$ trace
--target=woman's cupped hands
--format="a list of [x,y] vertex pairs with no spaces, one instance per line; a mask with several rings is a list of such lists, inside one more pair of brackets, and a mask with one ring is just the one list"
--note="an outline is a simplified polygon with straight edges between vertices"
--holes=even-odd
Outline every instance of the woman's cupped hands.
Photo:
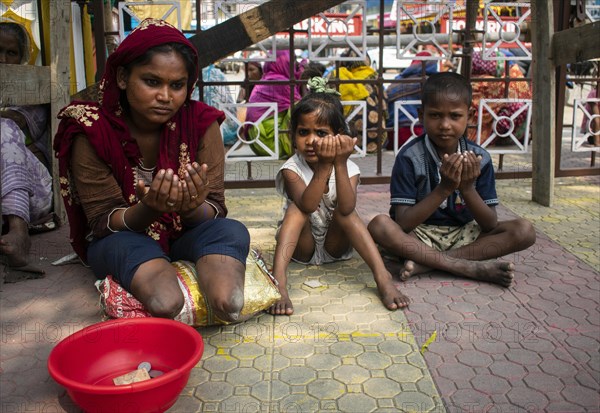
[[138,199],[148,207],[161,213],[174,212],[184,214],[197,208],[203,204],[209,192],[207,172],[207,165],[195,163],[185,165],[185,172],[183,177],[178,176],[172,169],[159,170],[153,179],[149,187],[145,186],[144,181],[138,180],[136,187],[136,194]]

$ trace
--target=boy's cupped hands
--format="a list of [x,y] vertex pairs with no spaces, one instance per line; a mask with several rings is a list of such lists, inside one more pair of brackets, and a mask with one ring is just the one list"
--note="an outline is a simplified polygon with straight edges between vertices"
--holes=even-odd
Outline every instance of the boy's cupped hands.
[[464,191],[472,188],[476,180],[480,174],[480,167],[481,155],[476,155],[471,151],[462,153],[444,154],[440,169],[441,185],[449,191],[453,191],[457,189]]
[[458,189],[462,192],[466,191],[473,188],[476,180],[480,174],[480,167],[481,155],[476,155],[473,151],[463,152],[463,163],[461,176],[461,180]]

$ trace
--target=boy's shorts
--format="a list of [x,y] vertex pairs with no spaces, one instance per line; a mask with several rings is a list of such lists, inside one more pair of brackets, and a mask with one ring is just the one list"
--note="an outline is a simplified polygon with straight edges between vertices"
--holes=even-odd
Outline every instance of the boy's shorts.
[[443,226],[422,224],[413,230],[413,233],[425,244],[438,251],[446,251],[456,249],[471,244],[478,238],[481,233],[481,229],[475,220],[474,220],[462,226]]

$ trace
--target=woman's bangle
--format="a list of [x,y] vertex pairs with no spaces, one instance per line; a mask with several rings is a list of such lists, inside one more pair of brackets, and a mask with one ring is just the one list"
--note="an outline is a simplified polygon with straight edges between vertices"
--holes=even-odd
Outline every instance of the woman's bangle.
[[108,217],[107,226],[108,230],[109,230],[114,233],[120,231],[112,229],[110,225],[110,224],[113,213],[119,210],[125,210],[128,208],[115,208],[109,213]]
[[215,216],[212,218],[215,219],[218,217],[219,213],[219,211],[217,207],[212,203],[207,200],[206,200],[202,203],[205,203],[211,206],[215,211]]
[[125,215],[127,211],[130,207],[126,207],[128,208],[124,208],[124,210],[122,214],[122,223],[124,227],[128,230],[132,232],[137,232],[128,226],[125,219]]

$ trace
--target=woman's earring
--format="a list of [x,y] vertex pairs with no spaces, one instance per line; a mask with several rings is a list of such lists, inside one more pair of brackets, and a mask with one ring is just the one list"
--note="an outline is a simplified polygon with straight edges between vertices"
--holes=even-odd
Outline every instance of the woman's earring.
[[122,90],[126,90],[127,88],[127,81],[126,79],[121,77],[117,79],[117,86]]
[[126,90],[127,86],[127,77],[126,72],[125,72],[123,67],[118,67],[116,77],[116,82],[118,87],[122,90]]

